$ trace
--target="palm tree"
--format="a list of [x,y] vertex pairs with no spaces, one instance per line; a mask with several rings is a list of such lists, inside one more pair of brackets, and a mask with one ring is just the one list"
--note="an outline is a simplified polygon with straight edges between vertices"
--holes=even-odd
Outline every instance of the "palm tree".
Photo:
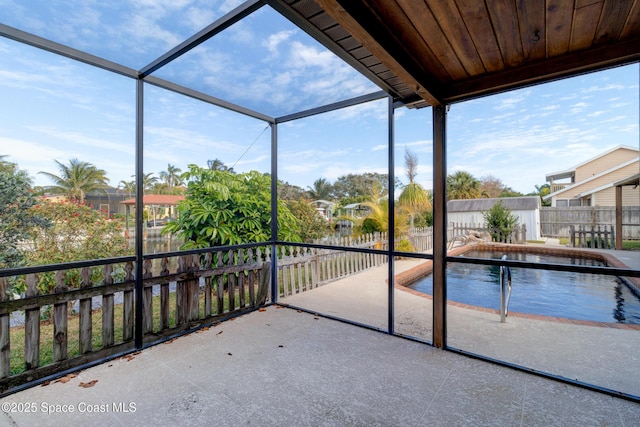
[[150,191],[150,193],[154,194],[158,194],[167,195],[172,194],[173,190],[170,187],[168,183],[164,182],[158,182],[156,181],[153,185]]
[[[388,197],[381,195],[378,189],[374,187],[369,200],[362,203],[361,206],[368,208],[368,214],[365,216],[356,220],[354,226],[355,234],[367,234],[375,232],[380,232],[385,233],[389,231],[389,204]],[[401,210],[394,211],[394,232],[396,239],[405,239],[408,233],[408,227],[409,221],[405,213]],[[353,218],[343,218],[345,219],[353,221]]]
[[47,187],[47,190],[63,194],[67,196],[69,200],[83,203],[86,193],[93,191],[103,190],[107,187],[109,180],[106,176],[106,172],[90,163],[75,159],[71,159],[68,166],[56,160],[61,172],[59,176],[48,172],[38,172],[47,176],[54,181],[55,185]]
[[168,164],[166,171],[161,171],[159,174],[160,179],[168,186],[169,192],[172,192],[175,187],[178,186],[183,185],[183,181],[181,178],[180,173],[182,172],[180,168],[178,168],[174,165]]
[[222,161],[216,158],[217,159],[212,160],[208,160],[207,163],[210,170],[225,171],[229,172],[234,173],[233,167],[230,168],[225,165]]
[[313,187],[307,187],[312,200],[328,200],[331,196],[333,190],[333,186],[324,178],[319,178],[313,182]]
[[117,192],[121,193],[122,194],[126,194],[130,197],[135,193],[136,189],[136,185],[135,180],[128,181],[122,180],[121,180],[118,186]]
[[[158,180],[158,178],[153,176],[153,172],[142,175],[144,176],[143,177],[143,188],[145,192],[153,193],[153,191],[154,187]],[[133,178],[136,175],[132,175]]]
[[455,173],[447,176],[447,197],[449,200],[458,199],[473,199],[480,198],[482,194],[480,190],[480,182],[468,172],[463,171],[459,171]]
[[0,155],[0,172],[6,172],[12,174],[16,172],[17,168],[17,164],[16,164],[3,159],[8,156],[6,155]]
[[405,186],[400,195],[398,200],[400,208],[406,210],[410,219],[410,227],[413,228],[415,215],[421,212],[430,210],[432,208],[430,192],[424,189],[420,184],[415,182],[415,177],[417,173],[418,160],[414,153],[405,148],[405,171],[410,182]]

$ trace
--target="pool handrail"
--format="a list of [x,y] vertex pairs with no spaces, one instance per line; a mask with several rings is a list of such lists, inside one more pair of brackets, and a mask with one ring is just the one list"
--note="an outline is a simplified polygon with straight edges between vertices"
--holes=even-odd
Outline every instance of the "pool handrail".
[[[511,271],[509,266],[500,266],[500,273],[499,277],[500,287],[500,305],[501,323],[506,323],[506,318],[508,315],[508,307],[510,299],[512,286]],[[507,260],[508,258],[505,253],[500,260]]]

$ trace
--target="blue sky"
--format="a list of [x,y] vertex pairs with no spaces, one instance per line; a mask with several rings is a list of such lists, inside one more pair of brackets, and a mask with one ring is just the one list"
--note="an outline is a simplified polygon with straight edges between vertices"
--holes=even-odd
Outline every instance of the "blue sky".
[[[448,171],[467,170],[477,177],[493,175],[524,194],[543,182],[545,174],[568,168],[618,145],[638,146],[638,64],[452,105],[449,114]],[[29,172],[38,186],[51,184],[39,171],[57,172],[54,159],[64,163],[75,157],[104,169],[114,186],[134,174],[135,108],[135,81],[0,37],[0,153]],[[153,74],[274,117],[373,92],[379,89],[267,6]],[[0,0],[0,22],[136,69],[142,67],[238,5],[238,1],[146,0],[133,2],[75,1],[22,1]],[[145,85],[145,172],[157,174],[171,164],[185,170],[190,162],[204,166],[207,160],[217,158],[240,172],[253,169],[269,172],[270,131],[266,123],[151,86]],[[279,129],[279,178],[305,188],[318,178],[334,181],[347,173],[387,172],[386,99],[281,125]],[[431,109],[412,110],[402,109],[396,112],[396,175],[404,182],[403,157],[405,148],[419,155],[418,181],[431,188]]]

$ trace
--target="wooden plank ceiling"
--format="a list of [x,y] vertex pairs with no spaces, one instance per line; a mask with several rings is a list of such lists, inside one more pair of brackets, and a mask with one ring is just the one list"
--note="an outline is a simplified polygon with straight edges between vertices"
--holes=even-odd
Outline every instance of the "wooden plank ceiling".
[[363,72],[400,100],[417,106],[446,104],[591,71],[640,61],[640,0],[366,0],[283,0],[269,2],[336,53]]

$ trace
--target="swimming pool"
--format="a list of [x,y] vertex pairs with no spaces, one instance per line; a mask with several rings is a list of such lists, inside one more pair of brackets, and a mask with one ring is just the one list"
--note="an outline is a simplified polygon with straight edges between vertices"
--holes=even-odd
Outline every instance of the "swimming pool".
[[[509,311],[582,320],[635,324],[640,324],[640,300],[622,280],[613,276],[519,268],[511,268],[512,276],[512,290]],[[447,269],[447,299],[466,304],[500,310],[499,280],[499,267],[495,266],[455,263],[449,263]],[[589,259],[541,254],[521,253],[508,253],[509,259],[531,262],[568,263],[579,265],[605,265],[601,261]],[[406,287],[432,295],[432,276],[429,275]],[[466,257],[499,259],[505,252],[495,251],[480,251],[475,250],[464,253]]]

